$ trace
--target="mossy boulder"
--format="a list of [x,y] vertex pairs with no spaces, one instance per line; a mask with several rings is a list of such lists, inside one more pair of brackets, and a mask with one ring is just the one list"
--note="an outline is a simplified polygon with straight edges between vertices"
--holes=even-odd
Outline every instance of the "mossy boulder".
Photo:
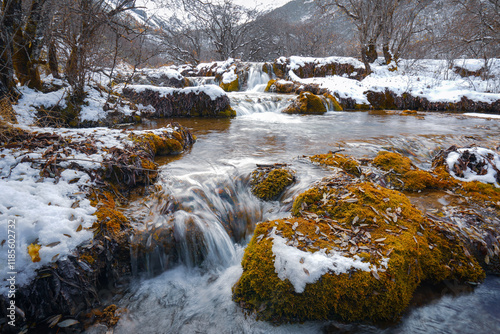
[[281,165],[274,166],[260,167],[252,173],[251,177],[252,193],[259,198],[265,200],[274,200],[278,199],[285,189],[293,183],[295,179],[293,172]]
[[384,151],[380,151],[373,160],[372,164],[382,170],[387,172],[384,177],[386,182],[396,189],[413,191],[417,191],[427,189],[442,189],[447,187],[447,182],[440,179],[430,172],[422,170],[415,166],[408,157],[406,157],[399,153]]
[[324,114],[327,110],[324,104],[322,99],[320,97],[309,92],[303,92],[293,101],[291,105],[286,108],[281,112],[291,114]]
[[222,80],[219,86],[225,91],[228,92],[239,91],[239,77],[236,75],[235,74],[235,79],[231,81],[227,82],[223,81]]
[[337,153],[330,153],[326,154],[315,155],[310,157],[311,161],[324,165],[343,169],[343,170],[352,175],[358,177],[360,176],[362,172],[360,167],[360,163],[352,157],[345,155]]
[[321,97],[326,105],[327,105],[329,110],[338,111],[343,111],[343,109],[342,107],[335,97],[329,93],[324,93]]
[[259,223],[242,259],[243,274],[233,288],[233,299],[244,308],[254,311],[260,319],[276,322],[333,319],[347,321],[395,319],[407,306],[416,288],[422,280],[439,281],[450,279],[475,282],[483,279],[484,273],[477,261],[463,250],[461,242],[452,242],[431,225],[421,212],[411,205],[410,201],[401,193],[366,182],[360,182],[344,177],[334,177],[298,196],[293,205],[294,218]]
[[265,92],[271,92],[284,94],[288,94],[296,92],[296,91],[300,85],[295,83],[291,81],[279,80],[274,79],[269,81],[265,89]]
[[[432,164],[433,172],[447,188],[461,195],[466,197],[468,201],[474,202],[494,208],[500,214],[500,188],[496,185],[500,183],[500,178],[499,165],[494,163],[498,158],[495,159],[493,150],[482,156],[475,153],[478,148],[459,148],[455,146],[451,147],[438,153],[434,158]],[[495,176],[490,178],[496,180],[496,184],[477,181],[483,175],[488,174],[488,170],[495,170]],[[456,158],[450,166],[447,160],[450,154],[455,154]],[[469,180],[464,178],[466,172],[469,176]]]

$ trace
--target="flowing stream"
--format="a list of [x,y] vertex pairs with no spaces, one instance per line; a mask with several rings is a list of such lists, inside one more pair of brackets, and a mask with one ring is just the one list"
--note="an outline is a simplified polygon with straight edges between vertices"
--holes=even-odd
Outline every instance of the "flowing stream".
[[[320,116],[289,115],[280,113],[293,96],[263,93],[262,85],[269,79],[257,71],[249,82],[247,91],[229,94],[238,116],[233,119],[182,119],[177,121],[191,129],[198,138],[192,149],[177,157],[164,159],[159,184],[162,188],[160,193],[140,201],[133,208],[140,222],[138,230],[170,226],[176,246],[174,259],[159,255],[155,258],[136,259],[137,277],[126,294],[114,297],[116,305],[127,309],[115,329],[116,333],[345,333],[500,333],[500,277],[489,277],[473,291],[461,292],[449,285],[439,291],[419,293],[427,299],[425,303],[415,303],[398,323],[384,325],[354,324],[346,325],[333,322],[308,322],[301,324],[275,326],[255,319],[253,315],[246,315],[231,299],[231,288],[243,271],[240,264],[245,247],[258,221],[288,216],[293,197],[327,174],[328,170],[310,163],[305,156],[341,149],[357,157],[372,157],[382,149],[394,149],[411,157],[421,168],[428,168],[435,152],[453,145],[461,146],[473,144],[494,147],[499,145],[500,121],[467,117],[458,114],[426,113],[416,117],[384,112],[329,112]],[[260,164],[285,163],[296,172],[297,183],[285,192],[279,201],[265,203],[255,198],[249,190],[249,174]],[[164,123],[158,121],[141,125],[142,129],[161,127]]]

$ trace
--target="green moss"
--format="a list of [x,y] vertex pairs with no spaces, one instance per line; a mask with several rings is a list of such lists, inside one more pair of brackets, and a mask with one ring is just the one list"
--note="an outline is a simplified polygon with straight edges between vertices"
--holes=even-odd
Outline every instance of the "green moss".
[[259,198],[265,200],[276,200],[286,188],[294,182],[294,176],[291,171],[283,168],[276,169],[272,169],[271,171],[265,170],[257,170],[252,173],[252,178],[251,182],[252,186],[252,193]]
[[294,114],[323,114],[327,111],[325,105],[320,97],[309,92],[302,92],[291,105],[282,111],[283,113]]
[[161,136],[150,132],[140,135],[133,135],[132,138],[135,142],[137,142],[141,145],[145,145],[149,147],[154,155],[162,155],[177,154],[183,152],[183,145],[178,138],[171,138],[167,136]]
[[[451,241],[431,226],[421,212],[411,205],[410,201],[401,193],[376,186],[370,183],[345,183],[341,186],[337,181],[331,181],[322,186],[315,187],[298,196],[293,205],[293,213],[297,218],[258,223],[253,237],[246,249],[242,262],[243,275],[233,288],[233,299],[245,308],[252,310],[262,319],[276,322],[333,319],[348,321],[394,319],[406,308],[418,284],[423,280],[457,279],[463,281],[478,281],[484,277],[484,273],[473,257],[463,251],[463,244],[456,240]],[[326,273],[316,283],[307,285],[303,293],[296,293],[289,280],[279,280],[274,267],[271,238],[264,238],[274,228],[289,241],[299,235],[297,248],[314,253],[317,249],[335,250],[347,257],[356,255],[380,268],[381,258],[389,258],[387,271],[380,270],[375,274],[355,269],[343,274]],[[352,250],[355,244],[359,248]],[[333,182],[336,186],[329,186]]]
[[229,105],[227,108],[222,111],[220,111],[217,115],[217,117],[222,118],[226,118],[235,117],[236,115],[236,111],[232,108]]

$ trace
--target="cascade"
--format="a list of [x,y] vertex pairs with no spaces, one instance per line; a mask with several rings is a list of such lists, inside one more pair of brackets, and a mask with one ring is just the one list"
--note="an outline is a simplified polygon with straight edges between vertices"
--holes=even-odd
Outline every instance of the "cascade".
[[249,70],[247,84],[247,91],[264,92],[265,89],[270,79],[269,75],[262,70],[263,63],[252,63]]

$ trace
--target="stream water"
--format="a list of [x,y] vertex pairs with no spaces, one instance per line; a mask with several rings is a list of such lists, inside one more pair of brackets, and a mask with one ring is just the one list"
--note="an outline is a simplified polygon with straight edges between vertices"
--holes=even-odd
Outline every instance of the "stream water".
[[[327,169],[311,164],[304,156],[342,149],[348,154],[358,157],[372,157],[381,149],[393,149],[411,157],[420,167],[428,168],[435,152],[453,145],[463,146],[472,144],[494,147],[499,145],[500,120],[465,117],[459,114],[426,113],[416,117],[386,112],[329,112],[320,116],[283,115],[280,110],[290,102],[291,96],[263,93],[260,80],[255,80],[247,92],[231,93],[229,97],[239,116],[232,119],[182,119],[177,121],[189,128],[198,138],[192,149],[179,156],[164,160],[159,183],[162,187],[162,196],[171,196],[183,205],[177,210],[156,212],[158,197],[143,200],[133,209],[139,214],[141,205],[148,206],[147,223],[137,229],[146,229],[150,226],[170,225],[174,227],[178,258],[173,262],[160,257],[157,261],[162,261],[162,274],[139,273],[126,295],[115,296],[117,305],[127,309],[115,329],[115,333],[321,333],[489,333],[500,332],[500,277],[489,277],[473,291],[461,292],[451,286],[432,293],[419,293],[427,300],[423,303],[415,302],[397,323],[383,325],[355,324],[346,325],[333,322],[308,322],[301,324],[275,326],[255,319],[253,315],[246,315],[231,299],[231,287],[238,279],[242,271],[240,263],[244,250],[256,223],[262,220],[288,216],[292,198],[328,173]],[[295,171],[298,182],[277,201],[268,203],[261,202],[249,192],[248,177],[257,164],[286,163]],[[142,124],[143,129],[160,127],[165,124],[160,121]]]

